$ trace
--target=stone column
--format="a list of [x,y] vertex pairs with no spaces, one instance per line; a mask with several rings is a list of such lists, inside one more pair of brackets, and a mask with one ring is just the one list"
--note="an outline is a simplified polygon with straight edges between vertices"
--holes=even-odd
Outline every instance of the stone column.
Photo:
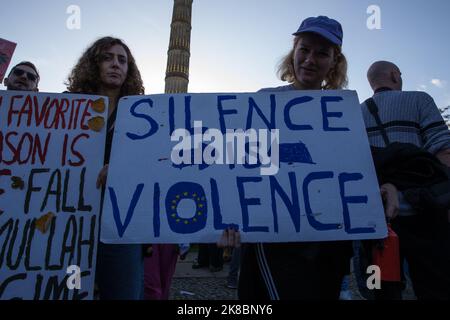
[[168,56],[165,83],[165,93],[186,93],[188,89],[189,77],[190,44],[190,40],[192,25],[191,27],[192,4],[193,0],[174,0],[173,13],[172,18],[170,40],[168,52]]

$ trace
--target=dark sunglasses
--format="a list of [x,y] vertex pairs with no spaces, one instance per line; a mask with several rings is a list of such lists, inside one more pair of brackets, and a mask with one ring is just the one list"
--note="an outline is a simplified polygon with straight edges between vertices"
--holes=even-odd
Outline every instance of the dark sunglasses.
[[26,72],[27,79],[34,82],[35,81],[37,80],[37,76],[35,74],[28,72],[25,71],[21,69],[14,69],[13,73],[14,75],[19,77],[25,74]]

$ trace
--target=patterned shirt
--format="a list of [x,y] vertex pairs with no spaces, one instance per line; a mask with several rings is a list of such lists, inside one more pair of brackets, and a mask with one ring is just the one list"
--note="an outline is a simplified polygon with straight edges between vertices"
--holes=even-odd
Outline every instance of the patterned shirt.
[[[378,107],[379,116],[390,142],[398,142],[411,143],[423,148],[434,154],[444,149],[450,148],[450,132],[439,110],[431,96],[424,92],[416,91],[383,91],[375,94],[373,98]],[[371,145],[384,148],[385,144],[380,131],[373,116],[369,111],[366,104],[361,104],[364,119],[369,139]]]

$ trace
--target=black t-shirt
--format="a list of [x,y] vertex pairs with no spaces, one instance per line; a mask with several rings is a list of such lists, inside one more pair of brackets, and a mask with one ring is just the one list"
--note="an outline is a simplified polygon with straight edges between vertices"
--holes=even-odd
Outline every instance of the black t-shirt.
[[104,163],[105,165],[109,163],[110,156],[114,131],[114,126],[117,114],[117,107],[116,107],[109,117],[108,120],[107,127],[107,131],[105,147]]

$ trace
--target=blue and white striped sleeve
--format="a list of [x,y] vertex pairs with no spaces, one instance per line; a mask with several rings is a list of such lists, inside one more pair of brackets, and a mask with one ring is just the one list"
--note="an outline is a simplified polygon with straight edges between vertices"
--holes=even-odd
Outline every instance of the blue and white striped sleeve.
[[450,132],[439,110],[432,97],[425,93],[423,93],[423,99],[420,99],[421,103],[419,107],[420,121],[420,133],[424,143],[424,147],[430,152],[434,154],[445,149],[450,149]]

